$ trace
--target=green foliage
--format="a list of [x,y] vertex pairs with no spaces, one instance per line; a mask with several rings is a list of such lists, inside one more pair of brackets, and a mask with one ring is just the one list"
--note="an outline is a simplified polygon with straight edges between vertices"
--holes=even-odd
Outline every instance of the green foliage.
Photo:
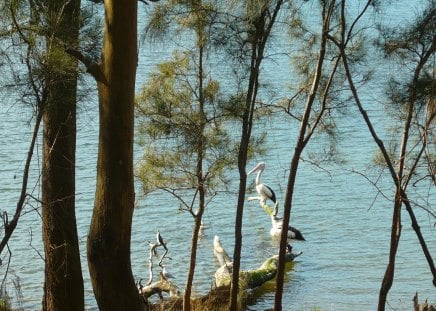
[[[434,180],[434,173],[435,143],[433,133],[436,115],[435,99],[434,55],[435,51],[434,42],[434,31],[436,23],[436,3],[428,0],[425,9],[416,16],[415,20],[408,24],[404,24],[399,27],[381,29],[381,38],[378,43],[387,58],[395,68],[395,74],[390,79],[386,91],[389,100],[386,102],[387,112],[396,122],[391,130],[393,134],[389,141],[391,147],[388,151],[392,163],[396,163],[399,159],[403,160],[408,175],[414,181]],[[403,132],[407,128],[407,138],[410,148],[404,155],[398,156],[400,141],[398,133]],[[381,157],[376,155],[376,162],[385,166],[385,161],[380,161]]]
[[8,311],[12,310],[9,300],[4,298],[0,298],[0,311]]
[[[402,25],[394,29],[390,28],[382,28],[381,32],[383,36],[383,40],[379,42],[379,45],[383,47],[387,56],[397,56],[401,58],[415,58],[419,53],[420,47],[431,45],[434,40],[434,30],[436,27],[436,3],[432,0],[428,0],[427,5],[423,12],[418,15],[415,21],[411,24]],[[411,53],[409,52],[419,52],[417,53]]]
[[170,31],[174,31],[179,34],[182,32],[188,32],[192,31],[195,35],[197,47],[206,45],[209,38],[210,32],[206,35],[207,31],[206,30],[213,26],[213,19],[216,14],[216,8],[212,1],[189,1],[174,0],[170,1],[166,1],[155,5],[150,15],[150,20],[145,30],[145,35],[152,39],[161,39],[168,35]]
[[[205,79],[203,89],[199,85],[196,74],[197,66],[192,62],[191,53],[179,53],[174,54],[171,60],[157,65],[156,70],[145,85],[137,98],[137,114],[140,118],[140,134],[146,136],[143,140],[145,148],[143,160],[138,169],[138,174],[142,181],[145,193],[157,189],[167,189],[184,191],[198,188],[198,178],[204,178],[204,187],[211,191],[223,184],[224,174],[224,169],[234,164],[235,158],[230,137],[223,126],[224,116],[220,104],[220,87],[218,82],[210,78]],[[207,168],[199,177],[196,168],[199,161],[203,161]]]
[[8,294],[4,287],[2,286],[0,289],[0,311],[8,311],[12,310],[11,305],[11,298]]

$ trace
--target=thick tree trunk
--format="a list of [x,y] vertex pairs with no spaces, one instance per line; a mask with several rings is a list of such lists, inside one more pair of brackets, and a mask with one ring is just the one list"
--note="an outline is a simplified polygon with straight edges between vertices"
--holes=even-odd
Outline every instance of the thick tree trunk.
[[87,245],[89,267],[94,293],[100,310],[142,310],[143,306],[135,286],[131,269],[130,254],[130,246],[132,219],[134,203],[133,166],[134,96],[134,91],[137,60],[137,0],[121,1],[108,0],[104,2],[105,8],[105,26],[101,68],[101,75],[98,79],[100,114],[100,126],[95,203]]
[[[42,211],[43,233],[45,256],[45,280],[43,304],[43,310],[84,310],[84,298],[83,283],[75,214],[75,160],[76,138],[76,97],[77,75],[77,61],[66,58],[65,67],[58,71],[48,70],[46,74],[48,93],[47,103],[43,110],[43,120],[44,124],[43,137],[42,201]],[[58,37],[67,42],[77,43],[78,39],[79,25],[80,1],[74,0],[65,4],[58,28],[56,32]],[[52,14],[47,17],[59,16],[59,8],[64,4],[57,2],[49,2],[48,9]],[[60,47],[48,40],[47,55],[52,62],[51,55],[57,55],[52,52]]]

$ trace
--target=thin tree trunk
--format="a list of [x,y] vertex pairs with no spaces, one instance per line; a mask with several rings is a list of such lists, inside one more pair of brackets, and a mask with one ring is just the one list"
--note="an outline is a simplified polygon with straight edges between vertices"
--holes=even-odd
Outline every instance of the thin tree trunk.
[[[384,310],[386,305],[387,295],[392,285],[394,276],[395,264],[395,258],[401,233],[401,205],[404,203],[412,221],[412,225],[416,233],[433,275],[433,283],[436,287],[435,269],[433,261],[421,233],[405,190],[407,186],[407,180],[403,189],[402,184],[407,148],[410,127],[413,115],[413,104],[416,99],[416,90],[412,87],[407,115],[404,126],[400,151],[397,173],[382,140],[378,137],[366,112],[363,108],[352,78],[345,49],[347,40],[345,36],[345,16],[344,11],[345,1],[342,2],[342,37],[340,43],[330,37],[340,50],[347,79],[349,83],[351,91],[359,110],[364,119],[373,138],[382,153],[392,178],[396,186],[396,190],[391,232],[391,239],[389,260],[381,286],[379,294],[379,299],[378,310]],[[423,66],[434,50],[434,46],[424,54],[415,70],[412,86],[416,85]],[[371,0],[368,0],[366,7],[370,4]],[[347,34],[351,35],[352,27]],[[356,24],[357,20],[353,23],[353,27]]]
[[248,151],[251,135],[253,115],[258,91],[259,83],[260,66],[264,57],[264,53],[266,44],[281,7],[283,1],[279,0],[275,5],[272,13],[265,7],[254,20],[253,24],[255,31],[251,40],[252,50],[250,68],[250,75],[249,82],[245,104],[245,109],[242,122],[242,129],[238,157],[239,184],[239,188],[235,222],[235,246],[233,256],[233,270],[230,295],[229,310],[235,311],[238,309],[239,274],[240,268],[240,258],[242,247],[242,228],[243,210],[245,198],[246,180],[247,180],[246,167],[248,156]]
[[195,270],[196,263],[197,249],[199,233],[201,224],[201,220],[204,212],[204,190],[201,190],[200,194],[200,207],[195,217],[195,223],[191,243],[191,252],[189,269],[187,282],[185,287],[185,291],[183,299],[183,311],[187,311],[191,310],[191,306],[190,301]]
[[100,310],[142,310],[143,306],[135,286],[131,269],[130,254],[130,243],[134,202],[133,165],[134,100],[134,93],[137,59],[137,0],[124,1],[106,0],[104,4],[105,8],[105,25],[101,63],[101,76],[98,80],[100,125],[95,202],[87,244],[89,270],[96,300]]
[[0,255],[4,249],[8,244],[9,240],[17,226],[19,220],[23,209],[25,205],[25,200],[27,197],[27,187],[29,176],[30,166],[33,155],[34,150],[37,139],[40,126],[42,118],[42,112],[38,109],[36,117],[35,123],[29,148],[27,153],[26,162],[24,168],[21,189],[20,194],[13,217],[11,221],[8,220],[8,214],[6,213],[3,214],[4,228],[4,235],[0,243]]
[[402,184],[403,180],[404,170],[406,164],[407,146],[409,138],[409,134],[414,111],[414,106],[416,99],[416,91],[415,86],[418,79],[423,63],[420,63],[418,67],[415,71],[411,92],[408,104],[408,108],[403,131],[398,164],[396,183],[397,190],[396,192],[391,234],[391,240],[389,261],[382,283],[379,296],[378,311],[384,311],[387,299],[387,295],[393,283],[395,264],[395,257],[397,252],[401,230],[401,208],[403,200],[403,190],[406,191]]
[[251,72],[250,73],[250,79],[246,102],[246,106],[243,118],[242,130],[238,156],[238,167],[240,179],[235,223],[235,245],[233,257],[233,270],[231,286],[229,309],[235,311],[238,309],[239,273],[240,269],[240,256],[242,248],[242,228],[243,210],[245,199],[246,179],[247,181],[246,166],[248,155],[248,150],[251,134],[254,105],[257,94],[258,82],[258,77],[260,69],[261,58],[258,57],[258,47],[253,44]]
[[[77,60],[70,58],[68,62],[68,67],[61,73],[49,71],[46,75],[48,98],[43,110],[43,156],[42,179],[42,211],[43,233],[45,256],[45,280],[43,304],[43,310],[84,310],[84,292],[75,211],[75,161],[76,139],[76,96],[78,68]],[[80,1],[74,0],[67,3],[48,1],[49,19],[56,15],[60,21],[55,30],[56,36],[65,42],[77,45],[79,32]],[[48,57],[53,63],[52,55],[58,55],[52,51],[62,48],[47,38],[48,44],[47,51]]]
[[[198,127],[198,133],[199,137],[197,149],[197,164],[196,168],[197,184],[197,189],[199,196],[199,206],[198,210],[194,215],[195,223],[191,243],[191,252],[188,276],[183,299],[183,311],[191,311],[191,306],[190,301],[195,270],[197,253],[198,240],[200,228],[206,204],[205,197],[205,189],[204,184],[206,176],[203,172],[203,163],[205,156],[205,139],[204,134],[206,121],[205,110],[205,103],[203,83],[204,79],[203,59],[204,55],[204,47],[202,43],[199,45],[198,68],[198,80],[199,84],[198,91],[199,96],[198,100],[199,104],[199,110],[198,112],[201,117]],[[202,33],[200,30],[197,34],[198,41],[201,42]]]
[[395,261],[401,234],[401,211],[402,201],[400,191],[401,190],[397,189],[395,199],[393,215],[392,219],[391,236],[390,249],[389,260],[382,282],[379,294],[378,311],[384,311],[387,299],[388,293],[393,283],[395,268]]
[[[311,91],[307,100],[303,115],[300,125],[299,134],[295,148],[294,154],[291,161],[290,169],[284,204],[283,225],[280,243],[279,257],[277,274],[274,306],[274,310],[278,311],[282,310],[282,304],[283,288],[285,265],[285,257],[287,238],[287,234],[292,206],[292,202],[299,162],[302,153],[308,141],[305,139],[313,104],[316,96],[321,79],[322,70],[325,57],[327,37],[325,34],[329,27],[331,14],[324,12],[323,30],[323,34],[319,52],[318,61],[314,78],[311,88]],[[331,8],[334,8],[334,1],[332,1]]]

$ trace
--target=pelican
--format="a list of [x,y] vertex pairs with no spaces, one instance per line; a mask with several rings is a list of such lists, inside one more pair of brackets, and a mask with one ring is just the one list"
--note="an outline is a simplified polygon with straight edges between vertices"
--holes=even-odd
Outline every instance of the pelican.
[[214,253],[219,262],[220,266],[223,266],[229,264],[231,261],[230,257],[228,255],[225,250],[222,246],[219,236],[215,235],[214,238],[213,244],[214,248]]
[[259,195],[259,197],[249,197],[248,200],[250,200],[259,199],[261,206],[264,206],[266,202],[268,199],[270,200],[277,206],[278,203],[276,199],[276,196],[273,190],[267,185],[261,182],[260,177],[265,168],[265,162],[260,162],[250,171],[249,171],[247,175],[249,175],[255,172],[258,172],[256,178],[255,183],[256,181],[256,190]]
[[171,274],[171,273],[166,270],[165,265],[162,265],[162,272],[161,272],[164,279],[168,281],[170,279],[176,278]]
[[[271,215],[272,227],[270,231],[271,236],[275,237],[279,237],[281,234],[283,226],[283,222],[281,218],[277,217],[274,213],[272,214]],[[288,233],[287,235],[289,239],[293,239],[298,240],[305,241],[305,239],[302,234],[301,231],[294,227],[290,226],[288,226]]]

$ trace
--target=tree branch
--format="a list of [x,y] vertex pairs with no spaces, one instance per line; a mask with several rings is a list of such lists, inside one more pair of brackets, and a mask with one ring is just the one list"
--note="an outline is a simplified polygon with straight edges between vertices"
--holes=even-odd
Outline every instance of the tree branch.
[[100,64],[96,62],[91,58],[78,50],[68,47],[64,44],[64,48],[66,53],[80,61],[86,68],[88,73],[89,73],[95,78],[97,82],[100,82],[106,85],[108,84],[108,82],[101,69],[101,68]]
[[8,222],[7,212],[4,216],[4,226],[5,234],[3,238],[0,243],[0,255],[7,244],[15,229],[22,212],[24,206],[27,190],[27,186],[30,168],[30,164],[32,159],[33,153],[37,138],[40,124],[42,119],[42,112],[39,108],[33,132],[31,143],[29,148],[25,166],[24,170],[22,183],[21,192],[16,208],[15,213],[12,220]]

